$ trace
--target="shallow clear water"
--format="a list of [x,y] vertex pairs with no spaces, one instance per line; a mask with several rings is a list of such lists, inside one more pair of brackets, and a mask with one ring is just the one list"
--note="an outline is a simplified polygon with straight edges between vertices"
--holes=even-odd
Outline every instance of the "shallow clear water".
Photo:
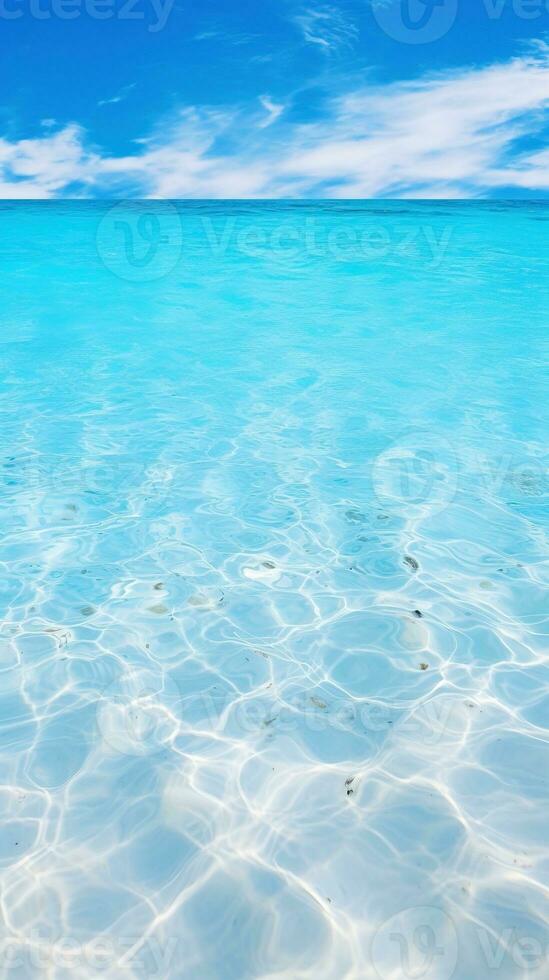
[[549,677],[547,667],[547,301],[549,206],[531,203],[162,204],[2,204],[0,592],[3,612],[0,693],[2,978],[263,978],[469,980],[548,975],[547,845]]

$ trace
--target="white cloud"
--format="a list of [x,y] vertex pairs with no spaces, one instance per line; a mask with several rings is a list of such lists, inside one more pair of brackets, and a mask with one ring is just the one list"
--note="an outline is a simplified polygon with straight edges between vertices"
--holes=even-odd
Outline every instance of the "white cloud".
[[325,5],[306,8],[293,17],[294,23],[300,28],[305,41],[319,47],[326,53],[330,53],[338,48],[350,45],[356,38],[358,33],[354,25],[346,19],[340,10],[336,7]]
[[549,59],[546,52],[542,58],[522,58],[506,64],[482,69],[471,69],[412,82],[365,90],[342,97],[332,107],[331,129],[320,124],[307,131],[281,165],[282,172],[333,183],[335,196],[367,196],[409,194],[419,185],[453,184],[474,193],[500,182],[512,169],[506,158],[520,136],[537,131],[549,106]]
[[90,185],[101,168],[102,161],[100,156],[84,148],[84,132],[76,125],[70,125],[47,136],[14,142],[0,139],[0,195],[5,198],[47,198],[62,195],[67,186],[75,182],[80,182]]
[[306,125],[280,121],[283,108],[268,96],[259,97],[267,116],[258,119],[257,105],[224,110],[187,109],[137,144],[135,154],[110,158],[88,148],[84,132],[74,124],[38,139],[15,142],[0,139],[0,192],[1,196],[60,197],[72,185],[88,195],[130,194],[146,197],[442,197],[483,196],[503,188],[549,191],[549,150],[524,149],[523,138],[541,136],[549,107],[549,49],[542,45],[533,53],[506,63],[482,68],[469,68],[382,87],[367,86],[331,100],[321,120]]
[[268,114],[259,124],[260,128],[265,128],[275,122],[283,112],[285,107],[284,104],[277,104],[267,95],[259,96],[259,101]]
[[113,96],[109,98],[101,100],[96,104],[100,107],[107,105],[116,104],[126,99],[131,92],[136,86],[136,82],[123,87],[123,88]]
[[235,33],[228,33],[224,30],[207,30],[194,35],[193,40],[198,42],[209,41],[218,41],[224,44],[231,44],[237,46],[246,45],[252,43],[258,39],[259,35],[255,34]]
[[487,174],[487,178],[492,186],[513,186],[519,188],[525,188],[543,191],[549,191],[549,148],[529,154],[523,154],[518,156],[514,163],[503,171],[497,171]]

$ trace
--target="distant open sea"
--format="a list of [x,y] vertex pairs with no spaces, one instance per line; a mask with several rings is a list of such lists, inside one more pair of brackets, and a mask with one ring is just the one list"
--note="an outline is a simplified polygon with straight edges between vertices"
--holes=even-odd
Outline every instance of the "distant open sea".
[[548,377],[549,204],[530,202],[75,202],[0,203],[0,605],[0,977],[4,980],[150,980],[545,980],[549,976],[549,888]]

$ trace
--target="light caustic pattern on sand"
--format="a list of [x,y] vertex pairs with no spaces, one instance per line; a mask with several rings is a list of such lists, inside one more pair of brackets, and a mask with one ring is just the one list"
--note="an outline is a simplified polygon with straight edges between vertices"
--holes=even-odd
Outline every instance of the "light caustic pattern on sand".
[[[544,306],[548,264],[546,206],[441,204],[191,205],[172,206],[127,204],[113,216],[105,205],[20,205],[3,208],[1,533],[0,857],[3,978],[85,978],[408,980],[545,977],[548,969],[547,856],[547,482]],[[435,259],[427,244],[446,242]]]

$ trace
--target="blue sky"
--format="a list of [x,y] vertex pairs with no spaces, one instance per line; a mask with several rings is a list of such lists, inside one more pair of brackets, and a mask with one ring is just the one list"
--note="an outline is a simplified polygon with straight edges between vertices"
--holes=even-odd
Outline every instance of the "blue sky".
[[549,0],[346,0],[334,4],[281,0],[43,0],[0,0],[2,56],[0,63],[0,197],[405,197],[546,197],[549,190],[549,153],[546,140],[549,104]]

